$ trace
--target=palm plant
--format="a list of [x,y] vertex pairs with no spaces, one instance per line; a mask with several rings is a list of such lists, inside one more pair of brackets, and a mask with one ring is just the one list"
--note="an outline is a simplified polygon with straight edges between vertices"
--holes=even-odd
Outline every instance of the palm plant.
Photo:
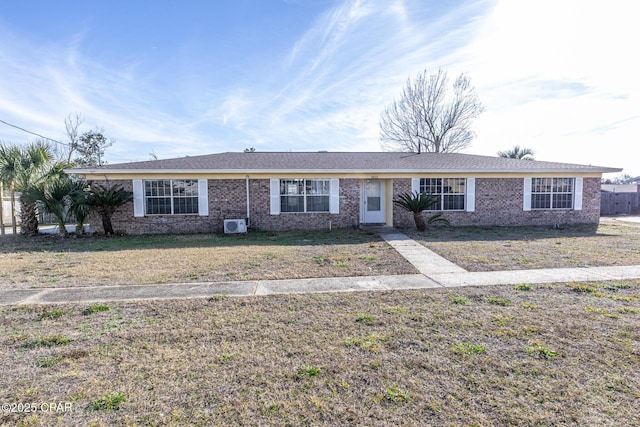
[[409,212],[413,213],[414,220],[418,231],[425,231],[428,225],[439,223],[449,226],[450,222],[444,217],[442,212],[435,213],[427,218],[426,222],[422,211],[427,210],[433,206],[438,204],[440,200],[439,197],[428,193],[423,193],[415,192],[413,193],[403,193],[398,196],[398,200],[393,200],[394,204]]
[[58,224],[59,234],[65,237],[69,236],[65,225],[67,214],[72,204],[71,194],[77,186],[67,175],[62,176],[57,176],[32,188],[28,193],[30,198],[38,201],[43,209],[56,217]]
[[132,192],[127,191],[119,184],[107,187],[100,184],[92,184],[90,187],[88,200],[89,204],[101,217],[103,228],[106,236],[114,235],[111,218],[116,209],[133,199]]
[[15,235],[16,230],[15,211],[15,199],[16,193],[20,193],[19,199],[20,205],[21,234],[34,235],[38,233],[38,200],[34,198],[31,190],[42,185],[51,178],[62,174],[63,164],[53,164],[53,153],[50,145],[38,140],[24,147],[0,144],[0,174],[4,182],[9,188],[11,196],[12,221]]
[[89,215],[91,208],[89,202],[89,191],[84,182],[80,181],[73,181],[73,187],[69,195],[71,200],[71,203],[69,209],[70,213],[72,213],[76,220],[76,235],[80,236],[84,235],[84,225],[86,220]]
[[30,191],[33,188],[41,185],[53,177],[61,173],[61,166],[52,167],[53,155],[51,147],[43,142],[36,142],[30,144],[24,148],[20,149],[20,156],[15,184],[15,190],[20,192],[19,200],[20,204],[21,234],[26,235],[34,235],[38,233],[38,209],[37,200],[31,196]]
[[534,155],[535,153],[531,148],[521,147],[517,145],[512,149],[504,151],[500,151],[497,153],[499,157],[508,158],[512,158],[526,160],[534,160]]

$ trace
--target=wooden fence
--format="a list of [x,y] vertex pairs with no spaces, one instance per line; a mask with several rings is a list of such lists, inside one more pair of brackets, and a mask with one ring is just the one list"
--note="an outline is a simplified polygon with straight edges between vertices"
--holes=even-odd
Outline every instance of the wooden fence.
[[604,216],[627,215],[637,215],[640,213],[639,206],[640,193],[636,192],[624,192],[602,191],[601,194],[601,215]]

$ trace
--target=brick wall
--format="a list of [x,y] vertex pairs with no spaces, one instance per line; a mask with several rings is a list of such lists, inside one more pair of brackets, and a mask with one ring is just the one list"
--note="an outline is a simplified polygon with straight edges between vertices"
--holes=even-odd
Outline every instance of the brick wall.
[[[474,225],[487,226],[496,225],[505,226],[598,223],[600,214],[600,178],[583,178],[583,207],[581,211],[567,210],[541,210],[523,211],[523,178],[475,178],[475,212],[446,211],[444,214],[453,226],[467,226]],[[394,227],[415,227],[412,214],[394,206]],[[394,184],[394,196],[401,193],[411,191],[411,179],[395,179]]]
[[[138,234],[188,233],[223,232],[224,219],[246,218],[246,181],[241,179],[224,179],[220,180],[209,180],[208,193],[209,216],[205,217],[194,215],[159,215],[140,217],[134,217],[132,201],[128,203],[116,211],[112,218],[112,223],[115,233]],[[358,226],[360,191],[360,181],[356,179],[340,179],[340,203],[339,214],[319,213],[282,213],[278,215],[270,215],[270,179],[253,179],[249,183],[251,208],[249,225],[252,229],[281,231],[285,230],[308,229],[349,228]],[[91,225],[91,232],[103,233],[100,217],[92,213],[87,222]],[[132,180],[121,181],[94,181],[104,185],[122,184],[125,190],[132,191]]]
[[[445,212],[445,217],[455,226],[481,225],[487,226],[575,224],[580,223],[597,223],[600,215],[600,180],[596,178],[585,178],[583,184],[583,209],[579,211],[523,211],[523,178],[476,178],[475,212]],[[112,223],[116,233],[135,234],[222,232],[224,219],[246,218],[246,184],[244,179],[209,180],[208,198],[209,202],[209,216],[203,217],[196,215],[162,215],[142,217],[133,217],[133,202],[128,203],[113,214]],[[351,228],[359,225],[361,179],[340,179],[340,203],[339,214],[319,213],[282,213],[278,215],[270,215],[270,187],[268,179],[252,179],[250,183],[251,216],[249,226],[254,229],[275,231],[305,229]],[[394,227],[414,227],[413,215],[395,206],[393,210]],[[411,179],[393,179],[393,196],[411,191]],[[88,220],[92,231],[103,232],[100,218],[93,213]],[[132,180],[109,182],[122,184],[125,190],[132,191]]]
[[261,230],[277,230],[275,231],[310,229],[317,230],[332,228],[346,228],[357,227],[359,220],[360,179],[340,179],[339,214],[319,213],[283,213],[276,215],[270,215],[270,183],[269,179],[250,180],[250,192],[251,212],[250,227]]
[[[218,224],[217,217],[219,213],[211,210],[212,189],[210,187],[209,192],[210,217],[201,217],[197,215],[180,215],[176,216],[168,215],[158,215],[143,217],[134,217],[133,205],[132,201],[119,208],[112,217],[112,225],[116,234],[122,233],[127,234],[171,234],[207,232],[214,232],[222,230]],[[104,233],[100,217],[93,212],[88,219],[92,232]],[[132,191],[132,180],[112,181],[107,182],[105,181],[93,181],[106,186],[108,185],[121,184],[126,191]]]

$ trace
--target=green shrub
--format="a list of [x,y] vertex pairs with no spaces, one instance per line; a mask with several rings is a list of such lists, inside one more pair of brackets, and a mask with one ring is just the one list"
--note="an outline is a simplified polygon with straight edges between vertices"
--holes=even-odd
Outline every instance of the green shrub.
[[399,403],[403,403],[411,399],[411,395],[407,392],[398,388],[396,385],[389,387],[385,390],[384,399],[391,402]]
[[505,316],[496,315],[492,316],[492,323],[493,323],[498,326],[505,326],[509,324],[513,320],[513,316]]
[[484,354],[487,350],[481,345],[473,344],[471,343],[463,342],[461,343],[456,343],[451,346],[451,350],[455,353],[460,354]]
[[345,345],[350,346],[359,347],[365,350],[375,352],[379,351],[381,347],[381,343],[385,342],[386,338],[383,336],[375,333],[367,336],[363,338],[349,337],[345,339]]
[[406,307],[398,306],[392,306],[388,307],[383,307],[383,312],[387,314],[404,314],[409,312],[409,311]]
[[525,301],[521,303],[521,307],[523,308],[535,310],[540,309],[540,306]]
[[468,298],[460,296],[455,295],[451,295],[450,297],[449,295],[449,301],[454,304],[462,305],[466,305],[468,302]]
[[237,353],[222,353],[218,358],[219,362],[224,363],[225,363],[234,359],[237,358]]
[[301,368],[296,372],[296,378],[301,379],[306,379],[310,380],[315,377],[319,375],[321,371],[321,368],[316,366],[305,366]]
[[537,341],[533,341],[531,346],[527,346],[525,349],[529,355],[540,358],[546,359],[550,359],[557,356],[557,351],[553,350],[548,347]]
[[110,307],[106,305],[95,305],[89,307],[82,311],[83,316],[84,315],[89,315],[97,312],[108,311],[110,310]]
[[124,393],[120,392],[112,392],[102,398],[94,400],[90,403],[90,408],[97,411],[100,410],[118,410],[121,404],[126,400]]
[[39,347],[52,347],[57,346],[64,345],[68,344],[71,340],[70,339],[60,335],[53,335],[51,336],[47,336],[41,337],[33,341],[29,341],[25,342],[21,345],[21,348],[28,349]]
[[627,289],[631,288],[631,285],[624,283],[612,283],[604,285],[604,289],[610,290],[615,292],[621,289]]
[[36,364],[38,367],[45,368],[51,367],[58,363],[62,360],[62,356],[50,357],[42,356],[44,357],[37,357],[36,360]]
[[65,314],[65,311],[64,311],[60,309],[54,309],[51,311],[47,311],[49,310],[45,309],[40,313],[39,318],[40,320],[51,319],[55,319],[60,317]]
[[375,321],[375,317],[371,315],[364,314],[360,314],[356,317],[355,321],[359,323],[369,324],[373,324]]

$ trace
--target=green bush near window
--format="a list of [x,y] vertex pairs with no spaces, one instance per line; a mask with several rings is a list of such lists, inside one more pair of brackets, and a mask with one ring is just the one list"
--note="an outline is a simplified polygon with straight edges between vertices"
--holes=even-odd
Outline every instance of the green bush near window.
[[414,192],[415,193],[404,193],[399,195],[397,200],[392,201],[394,204],[407,211],[413,213],[414,220],[418,231],[425,231],[428,225],[437,224],[437,223],[450,226],[450,222],[444,217],[442,211],[429,216],[426,220],[423,215],[423,211],[427,210],[434,205],[439,203],[439,197],[431,194]]

